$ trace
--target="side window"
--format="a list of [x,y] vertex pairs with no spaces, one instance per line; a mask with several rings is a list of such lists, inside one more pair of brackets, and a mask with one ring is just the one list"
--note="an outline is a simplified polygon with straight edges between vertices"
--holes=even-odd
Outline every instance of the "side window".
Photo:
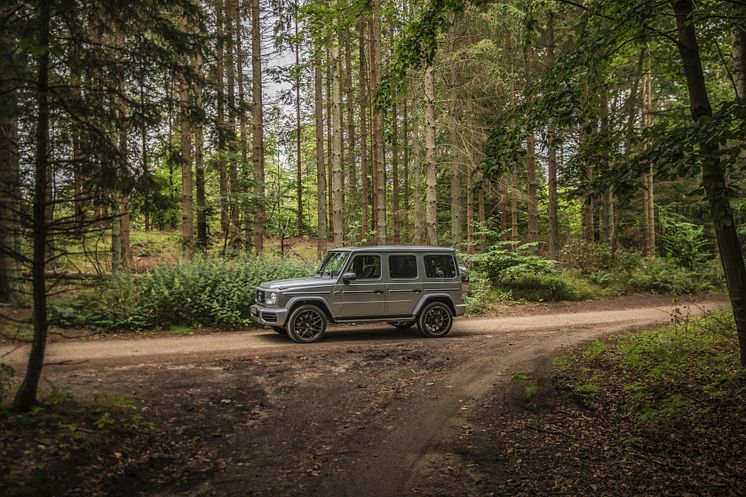
[[352,261],[349,271],[354,272],[357,276],[357,280],[364,280],[379,279],[381,276],[381,264],[380,257],[376,255],[356,255]]
[[410,279],[417,278],[417,261],[415,255],[391,255],[389,258],[389,274],[391,279]]
[[456,278],[457,272],[454,257],[450,255],[425,255],[424,260],[427,278]]

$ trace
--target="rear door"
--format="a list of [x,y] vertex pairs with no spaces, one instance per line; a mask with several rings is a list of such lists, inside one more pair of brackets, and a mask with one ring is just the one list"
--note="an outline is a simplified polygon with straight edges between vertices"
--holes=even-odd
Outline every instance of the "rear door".
[[358,253],[353,256],[344,272],[354,272],[357,278],[347,283],[340,281],[337,287],[340,299],[337,316],[341,319],[368,318],[383,317],[385,309],[386,284],[383,277],[382,262],[382,256],[378,254],[362,254]]
[[422,295],[423,286],[419,278],[421,271],[417,255],[414,253],[388,254],[388,280],[386,296],[386,312],[389,317],[411,316],[417,303]]

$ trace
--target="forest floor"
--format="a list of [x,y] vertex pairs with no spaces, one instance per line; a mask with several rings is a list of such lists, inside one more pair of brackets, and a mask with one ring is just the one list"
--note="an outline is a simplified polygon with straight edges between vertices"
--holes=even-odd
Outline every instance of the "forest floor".
[[[191,336],[95,338],[56,341],[50,344],[45,387],[66,400],[54,405],[70,405],[70,397],[91,405],[73,427],[44,418],[22,423],[0,415],[2,486],[20,495],[281,495],[285,496],[514,495],[623,495],[656,493],[650,475],[669,480],[671,495],[709,494],[681,475],[666,469],[671,453],[662,453],[651,460],[625,461],[625,473],[618,464],[624,449],[605,442],[615,426],[598,426],[585,412],[563,405],[548,386],[553,357],[592,340],[669,323],[674,315],[696,315],[728,305],[725,299],[710,296],[672,308],[670,297],[637,296],[599,301],[562,304],[534,304],[512,309],[505,318],[458,319],[450,336],[439,340],[422,339],[415,330],[401,331],[385,326],[333,326],[322,343],[300,346],[271,331],[196,334]],[[721,468],[697,467],[693,474],[707,473],[713,495],[744,495],[729,485],[731,474]],[[1,345],[2,361],[19,369],[26,351]],[[529,406],[520,392],[521,373],[530,374],[538,389]],[[115,406],[102,409],[101,398]]]

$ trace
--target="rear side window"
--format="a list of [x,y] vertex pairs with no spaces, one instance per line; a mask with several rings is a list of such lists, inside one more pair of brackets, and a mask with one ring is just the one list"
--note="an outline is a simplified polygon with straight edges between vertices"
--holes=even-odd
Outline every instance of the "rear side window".
[[455,278],[457,274],[456,264],[453,255],[426,255],[424,258],[427,278]]
[[415,255],[391,255],[389,258],[389,274],[391,279],[412,279],[417,278],[417,261]]

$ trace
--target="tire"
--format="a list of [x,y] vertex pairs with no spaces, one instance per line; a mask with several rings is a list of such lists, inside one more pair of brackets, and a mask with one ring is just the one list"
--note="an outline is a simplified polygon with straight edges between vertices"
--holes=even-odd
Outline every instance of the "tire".
[[415,321],[399,321],[398,322],[394,322],[390,323],[396,328],[402,330],[409,329],[415,325]]
[[308,304],[300,306],[292,311],[287,323],[287,335],[294,341],[298,343],[311,343],[319,341],[324,337],[327,324],[326,314],[317,306]]
[[272,326],[271,328],[277,333],[283,335],[287,335],[287,331],[285,328],[278,326]]
[[425,337],[434,338],[438,338],[446,336],[450,332],[453,322],[453,313],[448,305],[442,302],[433,302],[425,305],[424,309],[418,314],[417,324],[420,331]]

